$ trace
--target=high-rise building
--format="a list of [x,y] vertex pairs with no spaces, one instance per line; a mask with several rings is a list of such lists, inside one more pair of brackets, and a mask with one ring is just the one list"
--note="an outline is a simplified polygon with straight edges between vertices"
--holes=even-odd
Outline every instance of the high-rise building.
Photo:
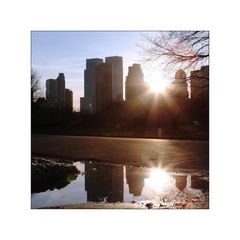
[[86,111],[87,108],[85,104],[85,97],[80,97],[80,112],[82,112]]
[[58,84],[58,100],[61,107],[64,108],[65,106],[66,99],[65,90],[65,78],[64,73],[59,73],[59,75],[56,80],[57,80]]
[[142,71],[141,66],[140,64],[133,64],[132,66],[128,68],[128,75],[126,78],[126,101],[129,102],[136,104],[142,101],[143,99],[143,95],[146,91],[147,89],[147,85],[145,81],[144,83],[144,75]]
[[105,62],[111,64],[112,66],[112,95],[113,101],[119,102],[117,101],[123,101],[123,60],[121,56],[110,56],[112,57],[107,57],[105,58]]
[[84,99],[83,97],[80,103],[81,105],[81,111],[87,111],[91,113],[94,113],[95,111],[95,103],[96,83],[96,67],[99,63],[103,63],[103,60],[98,58],[95,58],[91,59],[87,59],[86,62],[86,68],[84,71]]
[[95,107],[95,111],[98,112],[104,109],[109,105],[112,103],[112,65],[110,64],[105,63],[101,63],[96,66],[96,77],[97,75],[96,82],[96,88]]
[[209,66],[202,66],[200,70],[191,71],[190,75],[191,85],[191,100],[194,101],[198,99],[204,100],[202,99],[205,98],[209,98]]
[[191,97],[190,101],[191,103],[191,115],[195,122],[197,121],[206,126],[209,126],[209,66],[202,66],[200,70],[191,71],[190,75],[191,85]]
[[179,69],[175,74],[175,79],[172,83],[170,87],[171,91],[171,93],[173,96],[178,98],[182,100],[185,100],[189,98],[189,95],[187,83],[187,77],[185,71],[181,69]]
[[[65,85],[65,77],[63,73],[59,73],[59,77],[58,75],[57,79],[50,79],[46,80],[46,95],[47,105],[48,107],[57,109],[63,111],[61,110],[66,110],[66,102],[68,105],[68,109],[72,108],[72,99],[73,99],[72,95],[72,91],[68,89],[66,92]],[[68,96],[65,95],[68,94]]]
[[65,89],[66,101],[66,109],[67,111],[72,112],[73,110],[73,92],[69,89]]
[[46,99],[48,103],[48,106],[51,107],[58,107],[58,82],[54,79],[49,79],[47,80],[46,81]]

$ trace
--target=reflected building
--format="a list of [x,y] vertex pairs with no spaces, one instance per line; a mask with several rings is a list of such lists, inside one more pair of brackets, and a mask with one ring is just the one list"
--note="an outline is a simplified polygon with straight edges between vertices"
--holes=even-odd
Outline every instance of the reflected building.
[[148,177],[149,177],[149,171],[148,169],[133,167],[126,167],[126,175],[127,183],[129,187],[129,193],[132,194],[134,195],[132,196],[141,196],[142,191],[144,186],[144,179]]
[[191,178],[191,188],[195,189],[199,189],[203,191],[208,191],[209,189],[209,182],[208,180],[203,178],[204,177],[196,176],[192,175]]
[[85,189],[87,192],[87,201],[99,202],[104,200],[105,198],[107,202],[123,202],[123,166],[112,166],[95,163],[89,163],[85,162]]
[[105,58],[105,62],[111,64],[112,66],[112,100],[116,102],[123,101],[123,61],[122,57],[118,56],[110,56],[112,57],[107,57]]
[[187,175],[177,175],[179,176],[174,176],[175,180],[176,187],[181,191],[182,191],[186,188],[187,184]]

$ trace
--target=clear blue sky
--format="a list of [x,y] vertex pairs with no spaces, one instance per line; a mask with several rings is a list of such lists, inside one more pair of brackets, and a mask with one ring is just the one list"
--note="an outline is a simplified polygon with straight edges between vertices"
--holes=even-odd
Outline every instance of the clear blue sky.
[[[44,95],[45,97],[45,81],[50,78],[55,79],[61,71],[65,74],[66,88],[73,90],[73,106],[76,111],[79,111],[79,98],[84,95],[84,71],[86,64],[86,59],[91,58],[100,58],[104,59],[104,57],[117,55],[123,57],[124,79],[123,78],[124,84],[127,75],[128,67],[135,63],[140,63],[140,58],[138,54],[139,49],[137,45],[142,38],[140,32],[96,32],[98,31],[90,32],[86,31],[78,32],[72,32],[68,31],[64,32],[43,32],[45,31],[39,32],[35,31],[31,33],[32,39],[31,44],[32,62],[32,68],[37,71],[40,76]],[[145,75],[145,81],[146,79],[146,73],[144,70],[144,66],[141,66]],[[149,32],[148,32],[148,34],[154,34]]]

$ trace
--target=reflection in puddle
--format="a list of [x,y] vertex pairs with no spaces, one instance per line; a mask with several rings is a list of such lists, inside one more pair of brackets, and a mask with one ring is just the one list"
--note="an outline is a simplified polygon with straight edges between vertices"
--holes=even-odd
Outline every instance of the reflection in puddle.
[[208,187],[209,183],[208,178],[208,173],[193,171],[189,171],[180,170],[173,172],[166,172],[161,169],[115,165],[96,162],[78,162],[73,164],[80,170],[80,173],[75,180],[71,178],[71,182],[66,186],[60,189],[49,190],[42,192],[32,194],[32,208],[84,203],[109,202],[109,203],[126,202],[153,200],[160,202],[176,203],[176,201],[184,202],[191,201],[196,198],[203,198],[203,193],[207,193],[207,206],[208,204]]
[[149,177],[149,169],[140,168],[132,167],[127,167],[125,168],[126,172],[126,181],[128,185],[130,194],[133,194],[133,196],[141,196],[144,185],[144,179],[148,177]]
[[187,186],[187,176],[185,175],[180,176],[182,175],[178,176],[174,176],[175,180],[176,187],[181,191],[183,191]]
[[113,202],[123,202],[123,166],[116,166],[88,163],[87,161],[85,164],[85,189],[87,192],[87,202],[98,202],[102,201]]
[[164,192],[169,186],[172,182],[172,180],[171,176],[164,171],[160,169],[151,169],[149,179],[146,180],[146,186],[149,186],[150,189],[152,189],[157,192],[160,193]]

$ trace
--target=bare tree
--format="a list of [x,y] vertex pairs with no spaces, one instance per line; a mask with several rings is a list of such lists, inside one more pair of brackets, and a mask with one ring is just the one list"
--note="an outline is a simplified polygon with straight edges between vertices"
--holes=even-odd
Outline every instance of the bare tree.
[[41,97],[42,95],[42,91],[40,83],[40,77],[36,71],[32,69],[31,70],[31,102],[36,102],[37,98]]
[[193,70],[199,68],[203,65],[208,65],[209,51],[209,31],[170,31],[168,32],[160,32],[156,35],[143,35],[143,42],[139,44],[140,49],[140,55],[144,62],[160,61],[162,66],[164,70],[175,70],[181,68],[185,70]]

